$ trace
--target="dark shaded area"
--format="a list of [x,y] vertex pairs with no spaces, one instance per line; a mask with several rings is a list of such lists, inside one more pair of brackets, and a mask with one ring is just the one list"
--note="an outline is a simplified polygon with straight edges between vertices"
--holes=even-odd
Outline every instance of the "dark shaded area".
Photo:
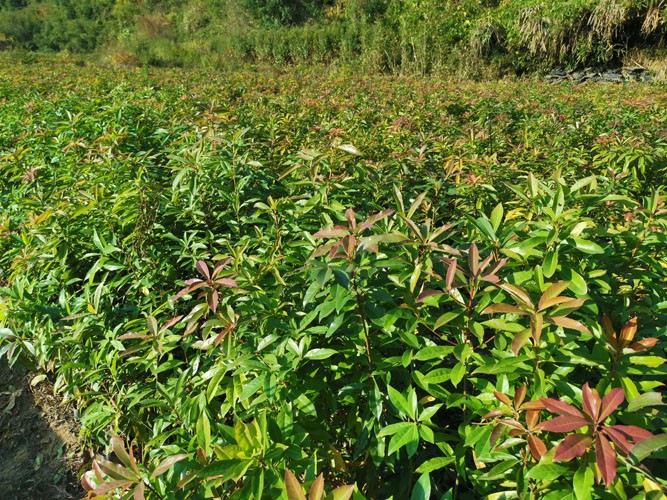
[[46,380],[32,388],[30,382],[34,376],[17,367],[10,368],[4,358],[0,362],[0,491],[2,500],[78,499],[83,497],[84,493],[78,482],[76,470],[81,461],[76,440],[77,424],[73,417],[72,408],[59,406],[59,402],[53,395],[53,386]]

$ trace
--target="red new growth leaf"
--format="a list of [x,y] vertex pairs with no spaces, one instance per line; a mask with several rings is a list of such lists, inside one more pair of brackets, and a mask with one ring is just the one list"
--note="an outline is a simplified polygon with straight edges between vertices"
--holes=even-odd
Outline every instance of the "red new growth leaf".
[[590,436],[581,434],[574,434],[566,437],[558,446],[554,457],[554,461],[568,460],[583,455],[590,447],[592,443],[592,439]]
[[523,402],[525,398],[527,390],[527,387],[524,385],[519,387],[515,389],[514,403],[515,407],[519,407]]
[[590,422],[586,419],[582,417],[577,417],[569,415],[563,415],[542,423],[539,428],[546,431],[563,433],[568,432],[590,425]]
[[601,321],[607,341],[614,347],[617,347],[616,338],[616,333],[614,329],[611,321],[609,317],[605,314],[604,314]]
[[494,393],[495,397],[503,403],[509,406],[513,405],[512,404],[510,398],[506,395],[498,391],[494,391]]
[[602,432],[615,443],[616,447],[622,451],[625,455],[629,454],[634,445],[629,442],[624,434],[619,431],[613,427],[607,427],[605,426],[601,428],[601,432]]
[[591,418],[593,422],[597,423],[600,410],[601,402],[599,395],[595,389],[591,389],[587,382],[582,389],[583,409]]
[[352,231],[355,232],[357,227],[355,213],[353,209],[352,208],[348,208],[345,213],[345,216],[348,221],[349,226]]
[[528,443],[531,453],[535,460],[540,461],[542,457],[546,452],[547,448],[544,442],[539,438],[532,435],[528,437]]
[[609,442],[602,434],[598,434],[596,440],[596,461],[606,486],[609,486],[614,480],[616,476],[616,455]]
[[541,398],[541,402],[543,403],[545,408],[549,411],[561,415],[568,415],[580,417],[585,418],[583,414],[575,407],[563,401],[550,398]]
[[196,264],[196,269],[208,280],[210,280],[210,276],[208,267],[205,262],[200,260]]
[[621,330],[620,337],[620,343],[624,346],[629,345],[633,340],[637,331],[637,317],[633,317]]
[[652,433],[646,430],[636,426],[628,425],[614,425],[613,428],[619,431],[624,434],[631,439],[636,443],[638,443],[645,439],[653,437]]
[[647,350],[653,347],[657,344],[658,339],[652,337],[650,338],[646,338],[639,341],[631,344],[629,348],[636,352],[642,352]]
[[602,399],[600,413],[596,420],[598,423],[602,423],[621,403],[625,400],[625,396],[624,392],[622,388],[614,388]]

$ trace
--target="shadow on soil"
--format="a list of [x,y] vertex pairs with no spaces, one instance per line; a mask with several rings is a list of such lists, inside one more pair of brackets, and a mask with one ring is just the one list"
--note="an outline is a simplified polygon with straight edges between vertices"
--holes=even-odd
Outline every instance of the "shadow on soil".
[[53,386],[45,380],[34,387],[30,384],[32,376],[19,367],[10,368],[5,359],[0,359],[0,495],[3,500],[40,500],[79,499],[84,497],[85,493],[78,483],[76,470],[81,463],[76,435],[78,431],[71,407],[59,406],[59,400],[53,396]]

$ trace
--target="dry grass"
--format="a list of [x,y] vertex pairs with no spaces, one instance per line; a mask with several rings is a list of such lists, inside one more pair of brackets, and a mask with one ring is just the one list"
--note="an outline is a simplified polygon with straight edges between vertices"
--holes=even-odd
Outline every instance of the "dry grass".
[[632,51],[624,58],[624,66],[633,67],[641,67],[649,71],[655,80],[661,82],[667,82],[667,54],[655,55],[640,51]]
[[648,8],[641,30],[643,34],[647,35],[656,31],[659,27],[667,22],[667,8],[664,4],[664,0],[654,0]]
[[628,9],[625,3],[620,0],[601,0],[596,6],[589,19],[589,25],[592,30],[591,36],[596,35],[603,40],[610,41],[617,35],[618,31],[622,24],[626,20],[628,13]]

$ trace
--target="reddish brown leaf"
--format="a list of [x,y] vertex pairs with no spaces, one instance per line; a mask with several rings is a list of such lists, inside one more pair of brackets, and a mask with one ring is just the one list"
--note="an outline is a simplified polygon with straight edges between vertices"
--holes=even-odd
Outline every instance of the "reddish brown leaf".
[[598,422],[598,416],[600,411],[601,401],[599,395],[595,389],[591,389],[587,383],[582,387],[582,392],[583,408],[584,412],[590,416],[593,422]]
[[95,488],[93,491],[96,495],[105,495],[120,488],[123,491],[127,490],[135,481],[121,480],[115,480],[103,484]]
[[473,276],[477,276],[479,269],[479,251],[475,243],[473,242],[468,251],[468,262],[470,271]]
[[342,226],[335,226],[331,228],[326,228],[319,231],[314,234],[313,233],[313,237],[318,238],[341,238],[349,234],[349,230]]
[[503,267],[504,267],[508,260],[508,258],[503,258],[495,264],[491,270],[489,271],[488,275],[494,275]]
[[508,409],[498,409],[490,412],[486,414],[481,418],[484,419],[488,419],[497,417],[508,413],[511,411]]
[[531,335],[533,339],[534,345],[539,345],[543,328],[543,324],[544,318],[542,314],[538,313],[531,316]]
[[601,474],[607,488],[614,480],[616,476],[616,457],[615,453],[606,437],[599,432],[596,439],[596,461]]
[[298,480],[291,471],[285,468],[285,484],[288,500],[306,500],[305,494],[304,494],[301,486]]
[[523,425],[515,420],[511,419],[504,419],[499,421],[499,423],[503,424],[509,427],[519,430],[523,432],[527,431]]
[[523,410],[529,410],[527,411],[534,410],[544,410],[545,406],[542,400],[537,400],[535,401],[528,401],[521,405],[520,409]]
[[559,415],[571,415],[577,417],[586,418],[583,413],[580,412],[579,409],[566,402],[559,399],[547,398],[542,398],[540,400],[546,409],[552,413],[556,413]]
[[208,280],[210,280],[210,275],[208,267],[206,263],[202,260],[201,260],[196,263],[196,269]]
[[508,283],[504,283],[498,286],[508,292],[522,305],[526,306],[532,310],[534,307],[532,303],[528,294],[524,290],[517,286]]
[[541,299],[538,305],[538,311],[542,311],[548,308],[553,306],[567,303],[577,299],[565,296],[559,296],[544,300]]
[[118,340],[122,340],[135,339],[140,338],[145,340],[151,338],[151,336],[146,334],[139,333],[133,332],[129,332],[118,337]]
[[185,280],[184,284],[188,286],[188,287],[195,284],[200,283],[205,283],[202,279],[198,278],[193,278]]
[[232,262],[232,258],[227,258],[217,264],[211,275],[213,277],[211,278],[216,278],[221,271],[231,262]]
[[522,347],[526,345],[531,336],[531,329],[525,329],[514,336],[511,347],[514,354],[517,356]]
[[219,302],[219,294],[217,290],[212,290],[211,292],[207,294],[207,300],[208,306],[211,311],[211,312],[216,313],[218,304]]
[[633,340],[637,331],[637,317],[634,317],[621,329],[619,343],[623,346],[629,345]]
[[614,329],[611,321],[609,317],[605,314],[604,314],[601,321],[607,342],[611,344],[612,346],[617,347],[616,338],[616,333]]
[[512,402],[508,396],[498,391],[494,391],[494,394],[497,399],[508,406],[512,406]]
[[498,423],[494,428],[491,433],[490,438],[490,445],[493,446],[498,440],[502,435],[505,429],[505,425]]
[[590,334],[589,329],[580,322],[567,317],[561,316],[553,316],[546,319],[551,323],[566,328],[572,329]]
[[560,312],[567,310],[574,310],[580,307],[590,299],[580,298],[582,299],[570,299],[559,304],[558,308],[556,310]]
[[481,277],[480,280],[483,281],[491,283],[496,284],[500,282],[500,277],[494,274],[488,274],[488,275]]
[[515,306],[509,304],[501,303],[498,303],[487,306],[482,312],[482,314],[501,313],[511,313],[521,315],[527,315],[528,313],[521,309]]
[[537,424],[539,419],[540,411],[541,410],[529,410],[525,412],[525,420],[527,425],[529,429],[534,429]]
[[544,442],[539,438],[532,435],[528,437],[528,444],[532,455],[536,461],[540,461],[542,457],[546,452],[547,448]]
[[392,209],[388,209],[380,212],[376,214],[369,216],[366,221],[363,222],[359,227],[359,231],[370,228],[376,223],[380,220],[393,214],[396,211]]
[[642,352],[647,350],[653,347],[657,344],[658,340],[657,338],[651,338],[646,338],[632,344],[628,347],[636,352]]
[[[542,310],[546,308],[560,302],[555,302],[551,303],[553,299],[559,297],[557,296],[569,286],[569,282],[564,281],[560,281],[551,284],[545,291],[542,295],[539,301],[538,306],[538,310]],[[569,300],[569,297],[560,297],[562,301]]]
[[446,287],[448,291],[452,288],[454,281],[456,273],[457,267],[456,259],[451,259],[447,270],[446,277]]
[[590,422],[585,418],[568,415],[562,415],[548,421],[543,422],[539,425],[539,429],[554,432],[564,433],[573,431],[582,427],[590,425]]
[[647,438],[653,437],[653,434],[647,430],[636,426],[628,425],[615,425],[612,427],[616,430],[621,432],[631,439],[636,444]]
[[238,288],[237,282],[233,279],[229,278],[220,278],[216,280],[215,279],[215,283],[230,288]]
[[514,406],[515,408],[519,408],[523,402],[525,398],[527,390],[527,389],[526,385],[523,385],[516,388],[514,398]]
[[582,434],[573,434],[565,437],[563,441],[557,446],[553,461],[569,460],[583,455],[590,447],[592,443],[592,439],[590,436]]
[[145,495],[144,497],[145,489],[145,484],[141,480],[136,486],[134,490],[133,491],[133,499],[136,500],[145,500]]
[[487,268],[491,261],[493,257],[493,254],[491,254],[486,258],[485,258],[483,262],[479,265],[479,273],[481,274]]
[[332,248],[339,245],[339,241],[334,241],[336,242],[331,242],[317,248],[313,253],[311,257],[311,258],[315,258],[320,257],[329,253]]
[[324,477],[322,472],[316,479],[311,486],[311,488],[309,493],[308,500],[321,500],[324,493]]
[[427,289],[422,291],[419,295],[416,302],[420,303],[424,301],[426,299],[430,297],[443,295],[445,293],[440,290],[437,290]]
[[345,216],[348,222],[349,228],[354,232],[356,232],[357,225],[356,221],[355,212],[352,208],[348,208],[345,213]]
[[623,389],[619,387],[613,389],[602,399],[600,411],[599,415],[596,421],[600,423],[604,421],[620,404],[624,402],[625,396]]
[[160,329],[159,333],[161,333],[165,331],[180,321],[183,317],[184,316],[181,315],[174,317],[167,321]]
[[600,431],[602,432],[615,443],[616,447],[625,455],[629,454],[631,450],[634,445],[629,442],[624,434],[617,430],[613,426],[609,427],[603,426]]

